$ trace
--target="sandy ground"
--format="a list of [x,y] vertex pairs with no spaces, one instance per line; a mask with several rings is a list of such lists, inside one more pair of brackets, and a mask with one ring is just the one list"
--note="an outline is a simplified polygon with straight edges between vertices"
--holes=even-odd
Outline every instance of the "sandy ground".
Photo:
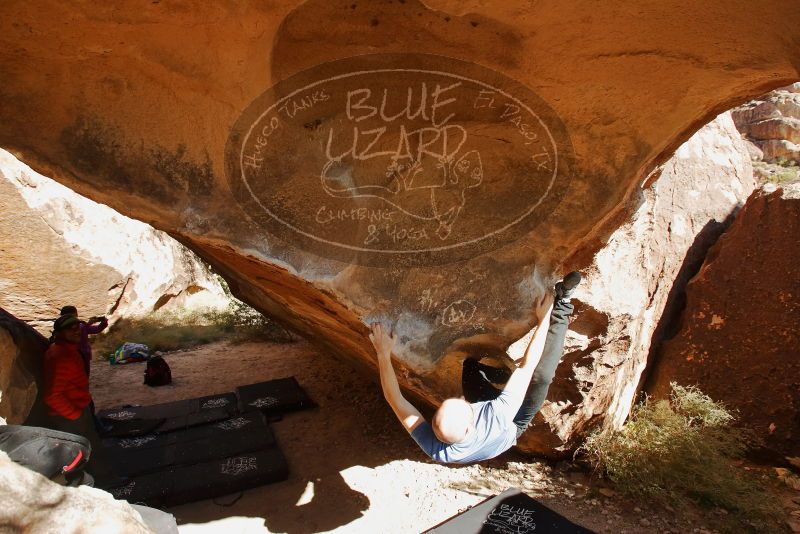
[[567,463],[551,464],[524,458],[511,451],[488,463],[463,467],[451,467],[432,463],[421,453],[385,403],[377,384],[318,352],[304,341],[286,344],[252,343],[231,344],[223,342],[164,355],[172,369],[173,384],[153,389],[142,384],[144,365],[111,366],[95,361],[92,373],[93,396],[99,409],[129,404],[151,404],[232,391],[236,386],[293,375],[319,405],[317,409],[291,414],[273,425],[279,443],[287,458],[291,472],[289,480],[245,491],[239,500],[232,496],[182,505],[167,510],[176,516],[182,533],[282,533],[297,534],[323,532],[401,533],[420,532],[509,487],[518,487],[568,518],[600,533],[713,532],[714,514],[676,517],[670,510],[657,510],[624,500]]

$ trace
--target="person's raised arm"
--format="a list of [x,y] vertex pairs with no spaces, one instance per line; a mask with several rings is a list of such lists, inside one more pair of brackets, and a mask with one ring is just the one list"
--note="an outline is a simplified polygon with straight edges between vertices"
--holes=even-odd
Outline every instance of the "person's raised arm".
[[97,334],[103,331],[108,325],[108,319],[104,316],[98,316],[89,318],[86,324],[86,330],[88,334]]
[[547,293],[537,307],[536,313],[539,320],[537,328],[523,356],[520,366],[513,372],[501,394],[512,407],[514,412],[518,409],[522,402],[530,381],[542,355],[549,326],[550,318],[554,300],[552,293]]
[[402,424],[409,433],[425,420],[417,409],[403,397],[392,364],[391,357],[396,341],[396,335],[390,335],[380,323],[376,323],[372,327],[370,338],[376,351],[382,389],[387,401]]

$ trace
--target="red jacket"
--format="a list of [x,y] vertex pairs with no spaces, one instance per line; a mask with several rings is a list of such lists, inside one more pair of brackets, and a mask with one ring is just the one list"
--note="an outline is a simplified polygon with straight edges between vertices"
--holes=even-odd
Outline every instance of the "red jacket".
[[91,401],[91,396],[89,392],[89,381],[85,370],[84,361],[78,349],[78,345],[57,341],[50,345],[45,354],[43,370],[44,378],[44,386],[43,401],[47,405],[49,414],[64,417],[71,420],[76,420]]

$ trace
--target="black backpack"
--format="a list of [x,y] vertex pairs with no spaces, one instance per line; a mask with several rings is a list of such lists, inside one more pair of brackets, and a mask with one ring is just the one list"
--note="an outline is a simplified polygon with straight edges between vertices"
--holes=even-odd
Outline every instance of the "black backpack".
[[170,384],[172,381],[170,368],[166,361],[161,356],[156,356],[147,360],[146,368],[144,374],[144,384],[151,386],[160,386]]

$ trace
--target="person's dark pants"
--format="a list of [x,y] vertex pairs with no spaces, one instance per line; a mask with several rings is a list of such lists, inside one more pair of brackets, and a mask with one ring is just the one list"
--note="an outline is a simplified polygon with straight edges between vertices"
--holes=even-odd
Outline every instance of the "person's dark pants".
[[[517,438],[525,431],[542,406],[562,355],[564,343],[569,323],[569,319],[575,307],[567,300],[557,300],[554,304],[542,356],[535,370],[522,403],[514,419],[514,424],[518,427]],[[469,402],[477,402],[493,400],[501,393],[493,384],[501,384],[506,382],[510,375],[510,371],[482,364],[477,359],[464,359],[462,371],[462,388],[465,399]]]
[[91,445],[91,453],[85,470],[95,478],[100,483],[117,478],[113,471],[103,448],[101,440],[95,428],[95,423],[90,406],[87,406],[76,420],[72,420],[59,416],[48,415],[47,427],[59,431],[79,435],[88,439]]

